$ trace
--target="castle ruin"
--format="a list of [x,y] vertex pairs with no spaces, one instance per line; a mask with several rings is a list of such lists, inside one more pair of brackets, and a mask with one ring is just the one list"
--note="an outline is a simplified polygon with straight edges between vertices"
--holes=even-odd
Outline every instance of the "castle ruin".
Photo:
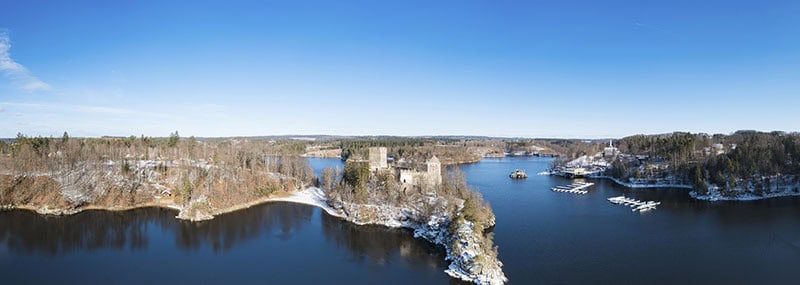
[[411,186],[434,186],[442,183],[441,167],[441,163],[435,155],[423,163],[406,162],[404,158],[394,162],[390,167],[388,163],[387,151],[387,147],[370,147],[368,150],[368,159],[369,167],[371,172],[376,172],[388,170],[395,172],[395,176],[402,185],[406,187]]
[[437,157],[435,156],[427,160],[424,164],[414,163],[409,163],[402,159],[394,164],[394,166],[398,180],[403,186],[434,186],[442,183],[441,168],[441,164]]

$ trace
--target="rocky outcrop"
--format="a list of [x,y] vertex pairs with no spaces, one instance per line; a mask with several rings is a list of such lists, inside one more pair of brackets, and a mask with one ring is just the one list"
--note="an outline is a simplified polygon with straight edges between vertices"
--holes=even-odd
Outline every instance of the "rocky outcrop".
[[497,258],[493,248],[486,248],[485,236],[483,232],[476,231],[476,226],[472,223],[463,219],[437,215],[421,216],[418,212],[411,209],[380,205],[336,203],[334,207],[343,219],[360,225],[369,224],[383,225],[389,227],[403,227],[413,229],[415,238],[421,238],[445,248],[447,255],[446,259],[451,262],[445,272],[452,277],[477,284],[502,284],[508,280],[502,270],[502,263]]
[[493,248],[485,248],[484,233],[477,232],[473,223],[460,219],[448,221],[446,217],[440,217],[432,216],[428,222],[415,228],[415,237],[421,237],[433,243],[443,246],[447,252],[447,258],[451,263],[445,272],[452,277],[477,284],[502,284],[508,280],[502,270],[502,263],[497,258]]

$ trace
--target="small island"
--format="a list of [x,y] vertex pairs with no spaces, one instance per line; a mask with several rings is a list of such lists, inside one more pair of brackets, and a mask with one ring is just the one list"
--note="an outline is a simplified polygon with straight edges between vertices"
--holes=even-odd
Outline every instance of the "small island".
[[528,176],[523,170],[517,169],[510,174],[509,175],[510,178],[515,179],[524,179],[528,178]]

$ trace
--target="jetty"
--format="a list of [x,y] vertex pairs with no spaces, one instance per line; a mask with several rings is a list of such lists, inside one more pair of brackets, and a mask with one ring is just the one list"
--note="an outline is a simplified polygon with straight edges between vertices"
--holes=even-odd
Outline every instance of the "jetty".
[[585,190],[587,188],[594,185],[594,183],[580,182],[576,182],[569,185],[563,186],[558,186],[551,188],[552,191],[557,192],[561,192],[577,194],[587,194],[588,192],[589,191]]
[[656,206],[660,205],[660,202],[652,201],[646,201],[638,200],[630,198],[623,196],[618,196],[614,197],[611,197],[606,200],[612,203],[631,207],[634,212],[638,211],[643,212],[654,210]]

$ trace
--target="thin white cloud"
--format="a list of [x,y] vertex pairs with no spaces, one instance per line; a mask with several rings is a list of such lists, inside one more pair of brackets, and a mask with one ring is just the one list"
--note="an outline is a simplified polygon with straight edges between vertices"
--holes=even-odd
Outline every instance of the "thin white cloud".
[[25,103],[7,102],[0,102],[0,105],[2,105],[10,107],[15,107],[18,109],[29,109],[51,111],[62,111],[73,112],[90,113],[113,114],[122,114],[135,115],[140,114],[155,115],[153,114],[137,112],[133,110],[109,107],[80,105],[60,104]]
[[22,65],[13,60],[10,55],[11,42],[8,33],[0,30],[0,70],[4,75],[12,80],[20,89],[31,92],[36,91],[50,90],[50,85],[40,80],[34,76]]
[[165,135],[177,129],[184,133],[192,133],[184,130],[193,126],[182,116],[176,115],[170,112],[160,112],[147,109],[132,109],[125,106],[120,107],[42,102],[6,102],[0,101],[0,107],[5,108],[7,114],[1,114],[9,119],[0,126],[0,137],[10,137],[20,132],[32,135],[60,135],[65,130],[87,136],[144,134],[155,135],[161,134]]

